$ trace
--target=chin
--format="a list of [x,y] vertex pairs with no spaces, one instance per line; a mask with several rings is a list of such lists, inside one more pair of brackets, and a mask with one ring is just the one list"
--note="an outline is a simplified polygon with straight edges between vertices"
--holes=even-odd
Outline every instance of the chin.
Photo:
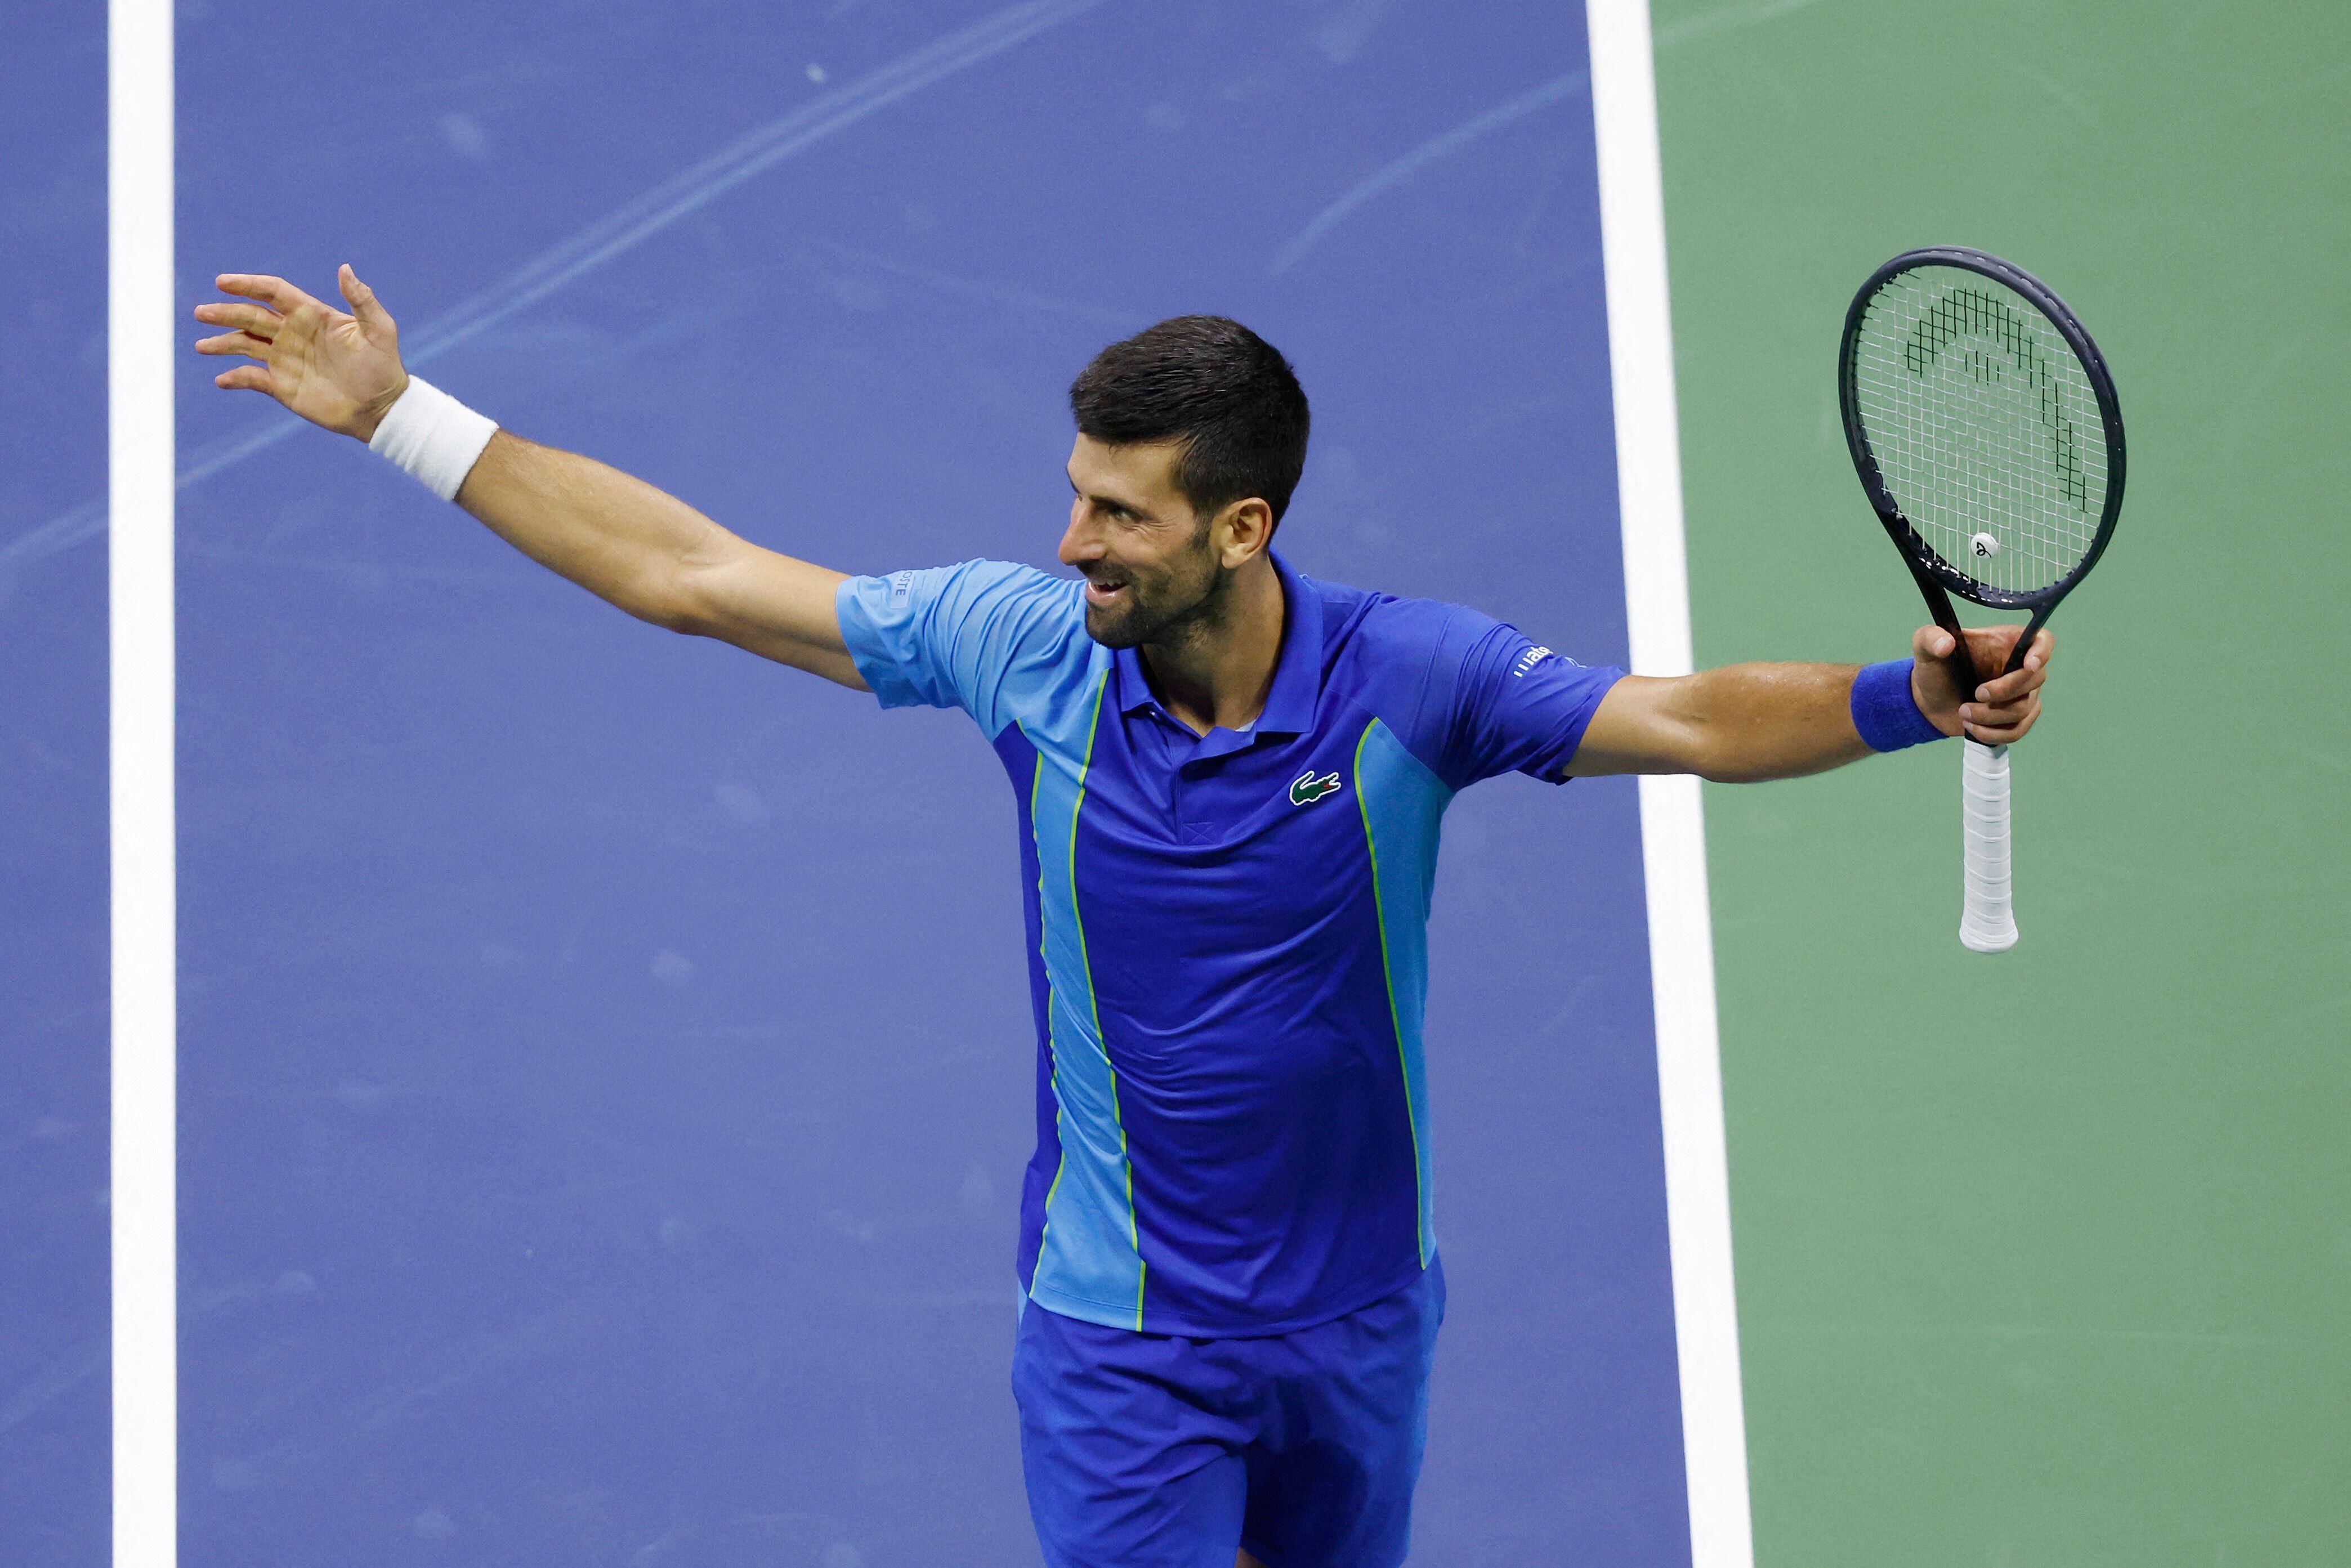
[[1105,614],[1089,607],[1085,612],[1084,623],[1088,636],[1102,645],[1115,650],[1137,646],[1144,639],[1137,632],[1136,618],[1133,613]]

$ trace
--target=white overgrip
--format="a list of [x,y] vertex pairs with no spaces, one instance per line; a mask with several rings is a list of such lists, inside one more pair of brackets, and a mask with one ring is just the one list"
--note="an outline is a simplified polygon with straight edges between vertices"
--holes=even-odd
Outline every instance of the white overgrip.
[[2002,952],[2018,941],[2011,900],[2011,784],[2007,747],[1963,740],[1963,867],[1964,898],[1959,936],[1964,946],[1978,952]]

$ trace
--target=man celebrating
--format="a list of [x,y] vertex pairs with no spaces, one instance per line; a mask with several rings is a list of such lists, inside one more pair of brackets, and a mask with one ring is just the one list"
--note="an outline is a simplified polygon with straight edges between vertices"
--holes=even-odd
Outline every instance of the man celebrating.
[[[216,384],[263,392],[320,426],[364,440],[540,562],[645,621],[724,641],[900,705],[962,707],[991,741],[1017,790],[1039,1061],[1039,1145],[1024,1188],[1019,1272],[1025,1302],[1013,1369],[1031,1513],[1053,1568],[1389,1568],[1404,1560],[1444,1288],[1431,1207],[1422,1052],[1426,920],[1441,816],[1457,790],[1509,770],[1545,779],[1656,771],[1751,781],[1814,772],[1947,734],[2007,743],[2032,727],[2051,644],[2043,632],[2019,671],[1963,688],[1946,632],[1922,628],[1911,658],[1867,667],[1758,664],[1660,680],[1579,665],[1477,612],[1307,580],[1270,549],[1307,452],[1308,403],[1288,362],[1252,331],[1221,317],[1179,317],[1102,350],[1073,384],[1072,506],[1058,555],[1082,581],[990,561],[853,579],[747,543],[664,493],[592,460],[521,441],[402,369],[392,319],[347,266],[339,312],[276,277],[223,275],[199,352],[249,357]],[[2018,628],[1968,632],[1974,669],[2001,670]]]

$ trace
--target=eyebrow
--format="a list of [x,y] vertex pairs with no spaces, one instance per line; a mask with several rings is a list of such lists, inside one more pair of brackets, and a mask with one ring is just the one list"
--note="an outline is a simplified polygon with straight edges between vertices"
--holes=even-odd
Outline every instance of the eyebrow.
[[1149,518],[1155,515],[1145,508],[1122,497],[1103,493],[1084,491],[1065,471],[1065,476],[1073,493],[1097,504],[1123,512],[1139,518]]

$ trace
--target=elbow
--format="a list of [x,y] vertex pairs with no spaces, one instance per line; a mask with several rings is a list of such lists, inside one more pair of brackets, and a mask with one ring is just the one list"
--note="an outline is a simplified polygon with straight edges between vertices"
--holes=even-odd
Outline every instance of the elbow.
[[1751,783],[1768,776],[1756,771],[1753,758],[1733,744],[1720,728],[1693,718],[1683,726],[1673,745],[1671,771],[1693,775],[1710,783]]
[[1817,773],[1840,765],[1851,758],[1751,741],[1744,745],[1715,745],[1703,748],[1696,765],[1687,769],[1708,781],[1727,784],[1750,784],[1777,781]]
[[681,635],[713,637],[722,635],[722,625],[710,595],[697,591],[698,584],[692,571],[674,569],[645,575],[623,606],[633,617]]
[[1752,748],[1723,744],[1725,737],[1719,736],[1701,736],[1689,746],[1685,770],[1710,783],[1744,784],[1773,780],[1786,776],[1784,770],[1771,766],[1769,758]]
[[610,601],[634,619],[674,632],[689,635],[711,635],[713,631],[705,617],[697,613],[694,606],[678,595],[649,590],[642,585],[606,595]]
[[695,615],[684,607],[671,602],[664,601],[632,608],[631,612],[640,620],[677,634],[706,637],[715,635],[715,629],[706,620]]
[[1709,748],[1702,748],[1690,760],[1685,770],[1708,782],[1731,784],[1755,781],[1750,772],[1735,758],[1719,755]]

